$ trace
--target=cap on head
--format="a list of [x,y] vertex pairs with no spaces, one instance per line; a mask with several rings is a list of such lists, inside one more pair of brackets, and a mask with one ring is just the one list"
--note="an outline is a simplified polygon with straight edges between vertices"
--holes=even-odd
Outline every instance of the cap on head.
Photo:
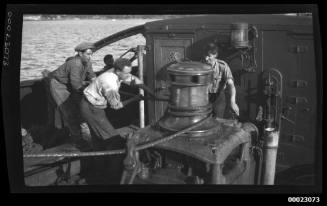
[[81,43],[75,47],[75,51],[80,52],[81,50],[81,52],[86,50],[89,49],[94,49],[95,47],[93,43],[89,42],[83,42]]

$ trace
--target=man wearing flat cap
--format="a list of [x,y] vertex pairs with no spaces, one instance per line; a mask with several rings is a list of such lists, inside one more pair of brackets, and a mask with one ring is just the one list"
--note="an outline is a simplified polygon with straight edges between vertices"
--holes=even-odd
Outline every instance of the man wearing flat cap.
[[83,90],[88,84],[91,81],[97,77],[93,71],[91,61],[92,50],[95,46],[91,43],[87,42],[83,42],[75,47],[76,55],[72,57],[67,58],[64,64],[63,64],[49,74],[50,80],[50,92],[58,108],[63,120],[64,124],[68,129],[70,133],[71,141],[79,146],[84,145],[87,143],[83,141],[81,133],[81,128],[80,126],[81,120],[79,108],[79,102],[81,101]]

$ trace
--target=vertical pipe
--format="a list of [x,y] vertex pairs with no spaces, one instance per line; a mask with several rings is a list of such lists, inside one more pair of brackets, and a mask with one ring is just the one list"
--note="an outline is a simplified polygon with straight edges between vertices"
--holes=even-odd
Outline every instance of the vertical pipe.
[[273,118],[271,113],[272,109],[272,99],[272,83],[270,73],[268,73],[268,78],[266,88],[266,120],[266,128],[273,128]]
[[263,153],[260,147],[259,149],[258,147],[257,152],[259,160],[258,171],[257,175],[258,173],[258,176],[256,180],[256,184],[259,185],[261,184],[262,171],[263,157]]
[[264,142],[264,158],[263,175],[263,179],[262,181],[263,185],[274,185],[275,174],[276,164],[278,146],[279,138],[279,131],[277,130],[273,130],[269,131],[267,130],[265,131]]
[[[139,76],[140,80],[144,81],[143,76],[144,76],[143,67],[143,55],[144,47],[143,45],[139,45],[138,48],[138,64]],[[144,100],[141,100],[139,103],[139,108],[140,124],[140,128],[144,128],[145,126],[145,122],[144,105]],[[139,91],[140,94],[144,96],[144,90],[140,88]]]
[[128,170],[124,169],[120,182],[121,186],[123,184],[125,184],[125,182],[127,175],[127,171]]
[[217,163],[213,164],[212,165],[211,173],[212,171],[211,178],[211,184],[226,184],[225,179],[225,178],[222,173],[222,165]]

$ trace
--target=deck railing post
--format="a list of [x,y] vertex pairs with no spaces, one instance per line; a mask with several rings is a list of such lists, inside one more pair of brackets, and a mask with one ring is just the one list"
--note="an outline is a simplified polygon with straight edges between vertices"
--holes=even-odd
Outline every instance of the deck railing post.
[[[143,81],[144,81],[143,78],[144,74],[143,69],[143,55],[145,50],[145,46],[141,45],[140,44],[137,48],[138,56],[138,70],[139,78]],[[140,124],[140,128],[144,128],[145,126],[145,122],[144,105],[144,100],[141,100],[139,103],[139,110]],[[139,91],[140,94],[144,96],[144,90],[140,88]]]

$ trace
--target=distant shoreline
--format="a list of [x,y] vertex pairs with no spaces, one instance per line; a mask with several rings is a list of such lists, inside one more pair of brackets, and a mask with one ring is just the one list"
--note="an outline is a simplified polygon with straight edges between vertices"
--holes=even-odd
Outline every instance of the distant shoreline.
[[156,20],[160,20],[163,18],[131,18],[117,19],[111,18],[113,19],[109,18],[97,19],[90,19],[84,18],[86,19],[42,19],[38,20],[30,19],[23,19],[23,21],[71,21],[88,20],[106,20],[110,21],[127,20],[138,20],[138,19],[142,20],[146,19],[153,20],[151,19]]
[[47,21],[66,20],[110,20],[114,19],[119,20],[140,19],[164,19],[179,18],[189,16],[195,16],[193,15],[24,15],[23,20],[26,21]]

